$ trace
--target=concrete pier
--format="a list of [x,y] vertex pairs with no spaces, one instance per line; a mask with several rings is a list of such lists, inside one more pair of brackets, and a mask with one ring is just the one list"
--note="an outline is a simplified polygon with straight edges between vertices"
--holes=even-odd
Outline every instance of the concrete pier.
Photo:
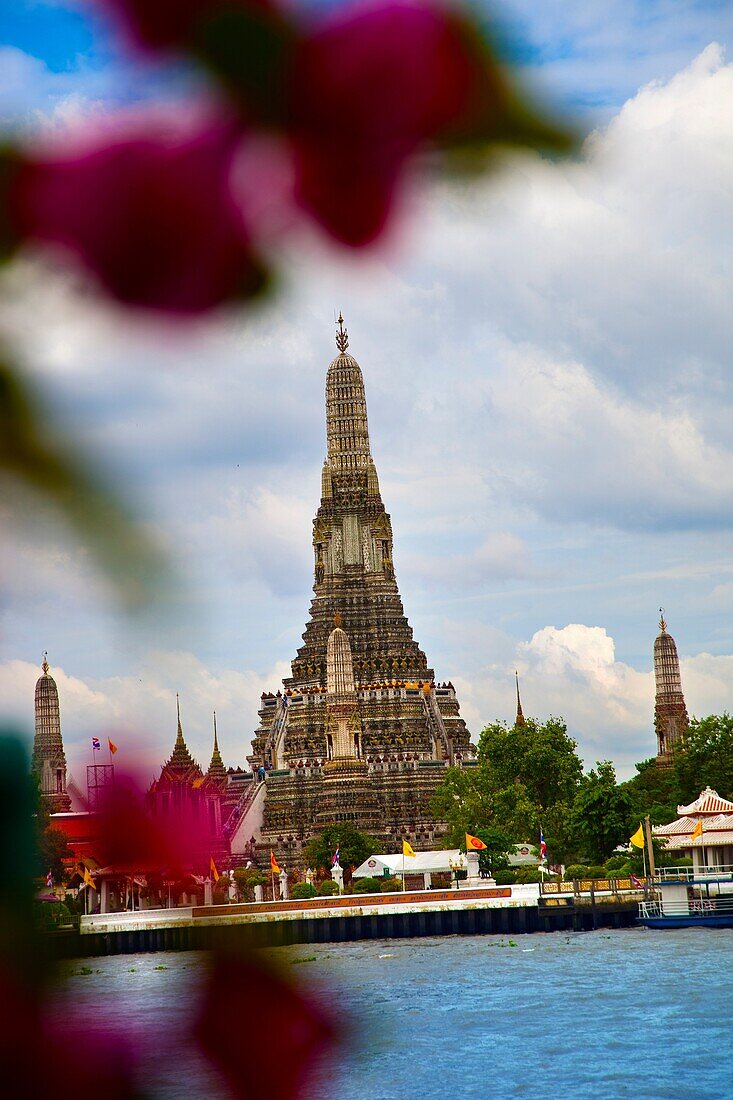
[[207,906],[82,916],[79,929],[52,933],[52,952],[58,957],[83,957],[151,951],[204,949],[243,944],[260,947],[299,944],[448,935],[513,934],[628,927],[636,922],[637,899],[624,897],[551,899],[540,897],[537,885],[519,886],[335,897],[221,906]]

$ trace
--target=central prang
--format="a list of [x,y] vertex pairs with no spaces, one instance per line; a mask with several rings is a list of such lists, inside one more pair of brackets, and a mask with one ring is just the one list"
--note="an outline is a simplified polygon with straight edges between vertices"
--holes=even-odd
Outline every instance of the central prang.
[[[261,847],[278,849],[288,866],[299,861],[301,848],[315,828],[343,819],[392,843],[408,834],[418,847],[431,847],[443,829],[429,814],[428,802],[447,765],[475,755],[451,684],[437,684],[405,615],[394,570],[392,526],[381,497],[376,467],[371,453],[364,382],[359,363],[347,353],[348,335],[340,314],[336,339],[339,354],[328,367],[325,392],[327,455],[322,468],[321,501],[313,523],[314,595],[303,639],[284,685],[284,694],[264,694],[250,763],[269,768]],[[341,691],[339,676],[351,686]]]

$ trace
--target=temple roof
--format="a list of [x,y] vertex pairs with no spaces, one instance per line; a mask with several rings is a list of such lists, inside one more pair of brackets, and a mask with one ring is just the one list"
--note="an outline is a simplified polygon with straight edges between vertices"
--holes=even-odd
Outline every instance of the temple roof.
[[678,805],[677,810],[678,814],[683,815],[718,814],[733,814],[733,802],[724,799],[713,789],[706,787],[695,801],[688,805]]
[[213,720],[214,726],[214,742],[211,760],[206,775],[206,780],[223,781],[227,781],[227,771],[225,767],[219,750],[218,743],[216,721],[216,714],[214,710]]
[[176,694],[178,723],[177,728],[177,735],[172,754],[163,766],[160,779],[191,781],[196,778],[204,777],[200,767],[190,754],[183,736],[180,715],[179,698]]

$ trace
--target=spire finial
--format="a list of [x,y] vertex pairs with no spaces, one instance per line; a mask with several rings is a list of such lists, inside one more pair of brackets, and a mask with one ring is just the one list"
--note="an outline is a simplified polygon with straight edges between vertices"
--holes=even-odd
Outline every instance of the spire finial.
[[176,696],[177,718],[177,732],[178,738],[182,739],[182,730],[180,712],[180,705],[179,694],[177,691]]
[[214,751],[218,752],[217,728],[216,721],[216,712],[214,709],[213,714],[213,719],[214,741]]
[[346,352],[349,344],[347,330],[344,324],[344,320],[341,312],[340,311],[337,323],[339,327],[339,329],[336,335],[336,344],[338,349],[342,354]]
[[48,675],[50,667],[47,660],[48,654],[45,650],[43,654],[42,670],[46,676]]
[[517,701],[517,713],[515,722],[515,726],[524,726],[525,722],[521,704],[518,676],[517,670],[515,670],[516,691]]
[[660,612],[660,619],[659,626],[662,633],[666,632],[667,624],[664,615],[664,610],[661,606],[659,610]]

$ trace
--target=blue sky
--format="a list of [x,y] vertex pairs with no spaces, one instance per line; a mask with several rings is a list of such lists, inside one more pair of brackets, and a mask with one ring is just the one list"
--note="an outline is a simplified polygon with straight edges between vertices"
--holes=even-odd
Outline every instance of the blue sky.
[[[29,723],[40,652],[47,648],[61,689],[65,736],[73,767],[91,730],[136,728],[158,760],[175,736],[175,692],[180,690],[187,736],[201,759],[209,753],[209,712],[216,706],[226,761],[243,762],[262,689],[275,689],[301,638],[312,584],[310,535],[324,450],[323,381],[333,350],[332,315],[342,307],[366,381],[373,452],[395,531],[396,566],[407,615],[437,674],[456,683],[471,730],[512,711],[512,669],[520,667],[526,713],[565,715],[588,763],[610,756],[623,774],[653,752],[651,650],[661,603],[678,642],[690,708],[700,714],[733,707],[733,558],[730,553],[733,452],[730,381],[733,76],[725,51],[733,36],[731,4],[621,1],[604,4],[516,1],[497,6],[506,39],[540,98],[574,113],[592,133],[576,163],[552,166],[529,156],[475,187],[439,186],[418,198],[403,247],[356,264],[311,241],[283,253],[284,289],[262,312],[228,315],[178,337],[110,310],[28,256],[7,271],[0,321],[11,344],[82,441],[105,456],[150,524],[172,548],[189,582],[176,612],[140,628],[118,619],[79,549],[43,518],[0,542],[0,565],[8,582],[0,615],[0,694],[12,715]],[[33,131],[182,81],[179,70],[158,70],[134,81],[103,20],[91,24],[90,7],[6,0],[0,15],[0,119],[7,130]]]

